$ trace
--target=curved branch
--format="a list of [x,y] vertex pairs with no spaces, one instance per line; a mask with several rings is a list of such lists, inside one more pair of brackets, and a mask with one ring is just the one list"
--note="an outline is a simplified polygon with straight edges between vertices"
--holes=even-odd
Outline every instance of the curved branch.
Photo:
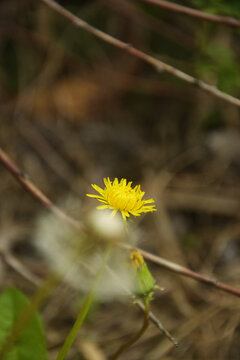
[[141,1],[152,4],[165,9],[169,11],[175,12],[186,15],[192,17],[204,20],[221,24],[233,27],[239,28],[240,26],[240,21],[234,18],[224,16],[216,15],[208,13],[195,9],[184,6],[174,3],[163,0],[139,0]]
[[38,201],[46,208],[54,213],[60,218],[76,228],[80,230],[82,227],[80,223],[76,220],[66,214],[60,209],[55,205],[29,180],[27,175],[18,168],[15,164],[0,147],[0,161],[7,169],[17,180],[31,195],[33,197]]
[[240,106],[240,99],[228,94],[223,92],[212,85],[210,85],[188,74],[145,53],[129,44],[126,43],[92,26],[69,11],[59,4],[53,0],[40,0],[74,24],[77,27],[81,28],[95,36],[100,39],[138,58],[151,65],[158,71],[165,71],[182,80],[189,83],[214,96],[232,104],[236,106]]
[[209,277],[191,270],[173,262],[169,261],[165,259],[140,249],[138,249],[144,257],[145,258],[150,261],[155,263],[169,270],[179,274],[182,275],[186,276],[203,283],[206,285],[208,285],[212,286],[221,290],[232,294],[236,296],[240,297],[240,289],[233,288],[232,286],[226,284],[215,279],[209,278]]

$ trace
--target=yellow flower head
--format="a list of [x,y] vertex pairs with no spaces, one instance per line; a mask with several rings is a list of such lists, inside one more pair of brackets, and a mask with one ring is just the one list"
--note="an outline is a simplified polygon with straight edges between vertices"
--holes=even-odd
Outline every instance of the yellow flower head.
[[124,220],[131,215],[139,216],[143,213],[149,212],[156,211],[155,205],[145,205],[147,204],[154,203],[154,199],[143,200],[144,192],[140,188],[140,184],[132,188],[132,182],[128,182],[124,178],[119,181],[116,177],[113,182],[108,178],[104,178],[105,189],[103,189],[93,183],[92,186],[100,195],[87,194],[87,196],[95,198],[100,202],[104,203],[104,205],[98,206],[97,209],[104,209],[108,208],[113,210],[112,215],[113,217],[119,209],[121,212]]

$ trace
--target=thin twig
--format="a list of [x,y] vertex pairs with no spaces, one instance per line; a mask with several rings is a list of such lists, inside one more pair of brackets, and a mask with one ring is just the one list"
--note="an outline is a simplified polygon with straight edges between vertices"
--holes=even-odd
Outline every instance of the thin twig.
[[22,263],[12,254],[8,251],[4,251],[0,249],[0,256],[2,256],[7,265],[11,267],[13,269],[25,279],[27,280],[36,286],[40,286],[41,282],[41,279],[40,279],[34,274],[30,272],[26,266]]
[[146,26],[151,29],[157,33],[164,34],[164,36],[172,41],[176,42],[176,38],[182,44],[188,48],[195,48],[196,45],[192,36],[185,33],[179,29],[178,29],[173,25],[157,18],[153,15],[147,14],[144,10],[130,2],[125,0],[100,0],[104,3],[109,7],[120,14],[127,17],[127,18],[131,17],[131,21],[135,21],[141,26]]
[[[82,227],[80,223],[66,214],[50,201],[34,184],[25,178],[24,174],[15,164],[5,153],[0,147],[0,160],[6,168],[20,183],[30,194],[33,197],[38,200],[41,204],[60,218],[65,221],[69,224],[77,229],[81,229]],[[198,281],[214,287],[226,292],[234,295],[240,297],[240,290],[233,287],[224,283],[208,277],[204,275],[200,274],[182,266],[150,253],[141,249],[138,249],[141,253],[146,259],[159,265],[169,270],[174,272],[191,278]],[[119,243],[119,246],[129,249],[133,249],[130,245]]]
[[141,249],[138,249],[144,257],[148,260],[176,273],[189,277],[203,283],[214,287],[237,296],[240,297],[240,289],[233,288],[232,286],[226,284],[215,279],[210,278],[202,274],[193,271],[187,268],[175,263],[150,253]]
[[231,17],[216,15],[208,13],[181,5],[163,0],[139,0],[141,1],[155,5],[165,9],[169,11],[175,12],[186,15],[191,17],[198,18],[204,20],[222,24],[227,26],[239,28],[240,26],[240,21],[232,17]]
[[11,173],[32,196],[33,197],[39,201],[43,206],[54,213],[60,218],[68,223],[78,229],[82,228],[81,224],[76,220],[66,214],[49,200],[28,178],[28,176],[18,168],[15,164],[1,148],[0,149],[0,161]]
[[151,65],[158,71],[165,71],[178,78],[193,85],[210,94],[214,96],[232,104],[236,106],[240,106],[240,99],[228,94],[221,91],[214,86],[206,83],[188,74],[145,53],[129,44],[122,41],[92,26],[63,7],[53,0],[40,0],[74,24],[77,27],[81,28],[95,36],[100,39],[134,56]]
[[[175,339],[163,325],[159,320],[154,314],[154,313],[150,311],[149,313],[149,317],[153,324],[155,324],[158,329],[174,344],[176,348],[180,345],[179,344]],[[144,304],[142,301],[138,300],[137,299],[136,304],[143,312],[144,310]]]

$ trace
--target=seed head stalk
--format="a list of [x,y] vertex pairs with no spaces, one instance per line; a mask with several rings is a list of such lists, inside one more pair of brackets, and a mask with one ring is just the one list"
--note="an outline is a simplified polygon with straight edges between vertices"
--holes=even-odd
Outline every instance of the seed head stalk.
[[91,290],[87,296],[83,306],[80,311],[75,322],[66,339],[56,358],[56,360],[64,360],[68,352],[77,336],[80,329],[87,315],[94,298],[95,292],[97,288],[99,281],[106,266],[112,248],[112,244],[109,244],[106,249],[102,263],[102,264],[94,280]]

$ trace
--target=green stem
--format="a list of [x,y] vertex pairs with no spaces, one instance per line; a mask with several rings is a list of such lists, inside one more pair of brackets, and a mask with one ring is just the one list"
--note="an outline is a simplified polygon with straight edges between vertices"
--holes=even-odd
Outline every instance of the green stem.
[[145,304],[145,315],[143,324],[140,330],[131,338],[128,341],[121,345],[121,346],[117,351],[110,359],[111,360],[115,360],[128,348],[138,340],[139,340],[146,330],[149,324],[149,314],[150,310],[149,308],[149,304],[148,300]]
[[80,311],[76,320],[65,341],[57,356],[56,360],[64,360],[68,352],[77,336],[78,333],[85,319],[93,300],[97,286],[107,262],[112,246],[113,245],[109,245],[106,249],[102,264],[94,280],[91,291],[89,293],[85,301],[83,306]]

